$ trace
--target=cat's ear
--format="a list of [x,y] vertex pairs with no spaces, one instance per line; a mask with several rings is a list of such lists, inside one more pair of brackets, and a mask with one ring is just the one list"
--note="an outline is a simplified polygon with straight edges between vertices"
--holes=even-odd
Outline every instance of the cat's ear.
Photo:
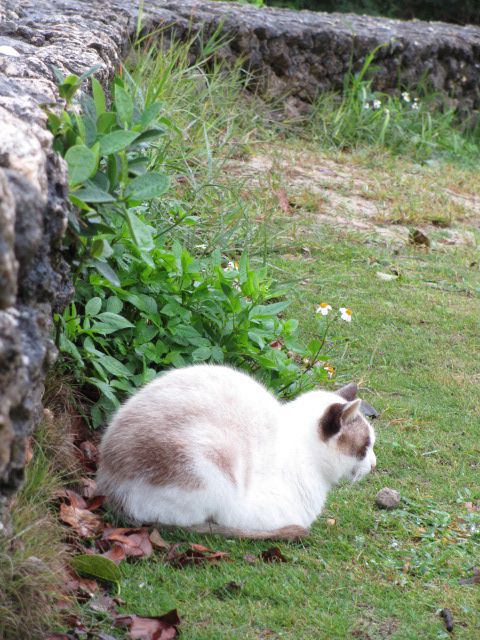
[[348,401],[352,401],[356,398],[358,389],[357,383],[352,382],[338,389],[336,393],[346,400]]
[[362,401],[360,399],[356,399],[343,405],[343,409],[341,417],[342,422],[347,423],[355,419],[359,414]]
[[329,406],[320,420],[319,427],[320,431],[320,435],[323,440],[327,440],[341,431],[342,424],[345,424],[355,419],[359,413],[361,402],[360,398],[350,402],[344,403],[335,403]]

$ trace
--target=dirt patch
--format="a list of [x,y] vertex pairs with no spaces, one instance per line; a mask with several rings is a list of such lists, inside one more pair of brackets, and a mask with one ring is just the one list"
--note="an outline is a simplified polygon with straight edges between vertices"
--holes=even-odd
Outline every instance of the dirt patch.
[[274,192],[279,189],[286,194],[293,215],[303,219],[309,213],[312,225],[323,225],[352,230],[380,239],[389,244],[403,245],[409,242],[409,230],[413,227],[420,229],[431,241],[431,248],[455,246],[477,246],[475,232],[480,230],[480,198],[478,194],[451,185],[438,168],[436,172],[421,169],[409,171],[402,166],[396,171],[392,167],[382,170],[359,166],[358,162],[347,164],[348,155],[335,159],[322,154],[277,147],[256,154],[245,160],[228,160],[224,169],[245,181],[246,186],[264,188]]

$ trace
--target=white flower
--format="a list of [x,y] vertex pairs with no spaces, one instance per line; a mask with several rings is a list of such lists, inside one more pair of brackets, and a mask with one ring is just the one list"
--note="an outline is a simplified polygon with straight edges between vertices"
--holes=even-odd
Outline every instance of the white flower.
[[370,105],[367,103],[366,102],[363,106],[363,107],[365,110],[369,110],[370,109]]
[[407,92],[403,92],[401,95],[404,101],[408,103],[411,101],[411,98],[409,93]]
[[419,109],[420,105],[418,101],[419,100],[415,98],[414,102],[412,104],[412,109],[417,110]]
[[351,322],[352,312],[353,311],[349,308],[340,308],[339,310],[341,315],[341,319],[347,322]]
[[380,100],[376,99],[374,99],[372,105],[373,109],[378,110],[376,109],[380,109],[382,104]]
[[327,316],[328,314],[332,309],[331,305],[328,304],[322,301],[316,309],[316,313],[318,314],[319,313],[323,316]]

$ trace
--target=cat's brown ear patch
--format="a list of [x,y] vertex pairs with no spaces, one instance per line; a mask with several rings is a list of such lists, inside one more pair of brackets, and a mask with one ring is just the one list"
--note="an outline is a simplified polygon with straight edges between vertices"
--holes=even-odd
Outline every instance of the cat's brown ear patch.
[[352,382],[338,389],[336,393],[346,400],[349,401],[353,401],[357,396],[358,387],[356,383]]
[[330,405],[320,420],[319,425],[320,436],[322,440],[327,440],[339,432],[342,426],[341,421],[342,414],[345,406],[343,403],[335,403]]

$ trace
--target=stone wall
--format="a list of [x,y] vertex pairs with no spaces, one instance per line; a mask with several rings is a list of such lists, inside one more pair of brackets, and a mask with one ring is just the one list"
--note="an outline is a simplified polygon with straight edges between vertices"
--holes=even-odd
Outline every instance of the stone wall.
[[[319,92],[342,89],[345,76],[350,70],[359,71],[367,55],[382,44],[375,58],[376,71],[374,85],[379,90],[396,89],[400,84],[413,88],[426,79],[435,90],[451,96],[464,111],[480,108],[480,95],[478,91],[480,76],[480,28],[476,26],[459,27],[451,24],[393,20],[368,16],[320,13],[242,6],[197,0],[146,0],[144,9],[151,30],[155,25],[174,24],[179,37],[185,37],[190,28],[210,35],[219,27],[222,34],[230,40],[220,53],[227,58],[245,58],[245,66],[252,70],[259,79],[260,91],[271,96],[289,96],[285,101],[288,106],[302,110],[303,106],[311,102]],[[121,3],[129,9],[130,1]]]
[[[42,104],[58,101],[52,67],[78,74],[100,63],[97,76],[105,85],[112,76],[135,31],[137,0],[4,0],[0,5],[0,509],[22,481],[27,439],[41,416],[41,399],[46,370],[57,354],[51,339],[51,319],[54,312],[63,308],[73,293],[60,245],[66,226],[68,208],[64,162],[53,153]],[[163,33],[185,38],[193,31],[209,35],[218,28],[228,40],[218,54],[229,60],[242,56],[245,66],[257,75],[259,89],[269,96],[286,96],[285,108],[297,110],[310,102],[320,90],[340,89],[351,64],[357,70],[368,53],[379,45],[389,43],[377,53],[378,73],[375,84],[381,90],[396,87],[399,79],[413,85],[426,75],[436,89],[449,93],[468,109],[479,108],[477,90],[480,60],[480,28],[416,22],[410,23],[356,16],[285,11],[194,0],[145,0],[144,23],[146,31],[165,26]]]

